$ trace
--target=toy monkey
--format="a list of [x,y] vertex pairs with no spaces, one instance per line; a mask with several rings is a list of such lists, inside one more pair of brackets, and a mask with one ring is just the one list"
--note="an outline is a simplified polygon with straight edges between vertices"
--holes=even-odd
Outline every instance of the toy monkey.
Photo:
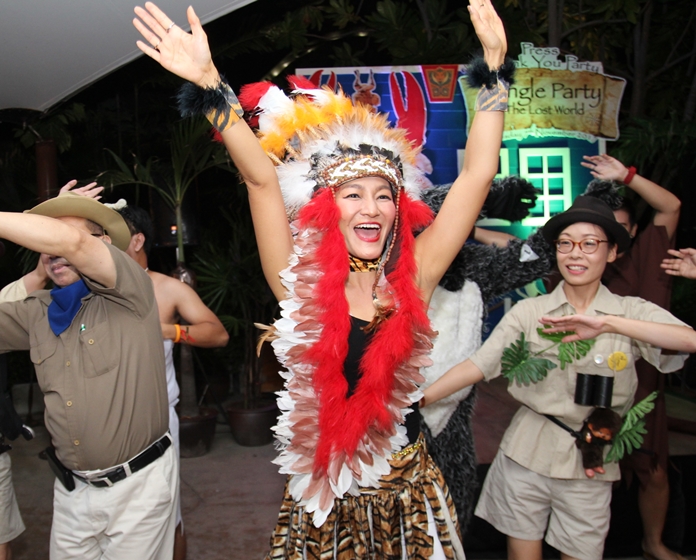
[[620,429],[622,424],[622,419],[620,415],[608,408],[595,408],[587,419],[585,420],[576,443],[581,452],[583,464],[583,468],[588,469],[603,466],[603,450],[604,446],[611,443],[614,437]]

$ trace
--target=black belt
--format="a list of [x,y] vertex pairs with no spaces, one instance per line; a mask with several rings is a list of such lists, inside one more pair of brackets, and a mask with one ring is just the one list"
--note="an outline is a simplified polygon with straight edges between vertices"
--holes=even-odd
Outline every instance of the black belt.
[[146,467],[164,454],[171,444],[170,436],[167,434],[159,440],[154,443],[144,451],[127,463],[116,468],[101,476],[94,480],[90,480],[73,472],[75,477],[92,486],[99,487],[109,487],[136,472]]
[[[574,430],[565,424],[553,415],[548,414],[544,414],[545,417],[557,425],[570,433],[575,439],[582,440],[582,434]],[[634,448],[633,452],[637,452],[647,454],[653,456],[657,454],[654,451],[646,449],[642,448]]]

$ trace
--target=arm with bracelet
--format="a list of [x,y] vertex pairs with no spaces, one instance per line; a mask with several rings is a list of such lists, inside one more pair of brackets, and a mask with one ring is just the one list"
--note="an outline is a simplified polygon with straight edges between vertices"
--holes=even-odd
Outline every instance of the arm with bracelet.
[[[580,164],[589,169],[592,176],[597,179],[622,183],[639,195],[654,210],[653,223],[657,226],[664,226],[670,239],[674,236],[679,220],[681,202],[676,196],[666,189],[639,174],[634,166],[626,166],[618,160],[606,154],[595,156],[584,156],[584,161]],[[630,235],[635,236],[635,230]]]
[[242,118],[243,112],[235,94],[214,65],[205,33],[199,19],[191,6],[186,13],[191,27],[191,34],[183,31],[153,3],[147,2],[144,7],[136,7],[135,12],[138,17],[132,21],[145,40],[136,43],[144,53],[159,63],[166,69],[188,81],[179,98],[181,115],[204,114],[217,129],[233,161],[247,186],[251,211],[264,274],[277,298],[283,299],[285,292],[278,273],[287,266],[287,257],[292,251],[292,238],[276,173],[273,164],[261,147],[253,132]]

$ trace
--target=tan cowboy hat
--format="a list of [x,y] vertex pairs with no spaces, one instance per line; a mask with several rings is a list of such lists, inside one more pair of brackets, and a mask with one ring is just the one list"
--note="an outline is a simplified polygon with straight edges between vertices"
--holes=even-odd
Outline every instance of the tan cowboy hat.
[[111,238],[112,244],[123,251],[127,249],[131,239],[131,234],[123,218],[120,214],[94,199],[69,192],[65,192],[24,212],[55,218],[60,217],[78,217],[88,219],[103,227],[107,235]]

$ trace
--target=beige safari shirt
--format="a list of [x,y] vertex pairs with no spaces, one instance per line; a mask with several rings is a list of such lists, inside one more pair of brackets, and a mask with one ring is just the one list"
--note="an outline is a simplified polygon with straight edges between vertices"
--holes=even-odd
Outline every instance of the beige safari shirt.
[[[601,334],[586,357],[566,365],[565,370],[561,370],[557,347],[540,355],[557,364],[542,381],[525,387],[513,382],[508,387],[509,393],[523,405],[514,416],[500,444],[501,451],[512,460],[537,473],[548,477],[562,479],[586,479],[579,450],[576,446],[574,436],[541,415],[552,414],[574,430],[579,430],[593,408],[573,404],[577,373],[596,374],[614,377],[612,409],[623,416],[632,405],[638,379],[634,367],[636,360],[643,358],[664,373],[672,372],[681,368],[689,354],[663,354],[660,348],[622,336],[613,334]],[[470,359],[483,373],[486,381],[501,375],[501,359],[504,349],[518,338],[522,330],[533,354],[551,346],[553,342],[540,337],[536,329],[542,325],[538,321],[543,315],[558,316],[575,314],[575,309],[567,302],[562,281],[551,294],[520,301],[505,315],[484,344]],[[601,284],[597,294],[586,315],[613,315],[652,322],[685,325],[664,309],[640,298],[616,296]],[[615,372],[608,366],[608,357],[615,352],[622,352],[628,358],[625,368]],[[620,479],[618,463],[604,464],[606,475],[596,475],[595,480],[611,481]]]
[[151,280],[138,264],[119,249],[107,243],[116,267],[115,287],[106,288],[84,277],[91,292],[82,299],[82,305],[69,327],[58,337],[50,330],[46,311],[52,299],[48,290],[36,291],[21,301],[0,304],[0,352],[29,349],[45,400],[45,422],[58,456],[65,466],[74,470],[102,470],[129,460],[165,434],[168,428],[168,407],[161,328]]
[[22,300],[27,296],[26,288],[23,279],[20,279],[5,286],[0,292],[0,303]]

